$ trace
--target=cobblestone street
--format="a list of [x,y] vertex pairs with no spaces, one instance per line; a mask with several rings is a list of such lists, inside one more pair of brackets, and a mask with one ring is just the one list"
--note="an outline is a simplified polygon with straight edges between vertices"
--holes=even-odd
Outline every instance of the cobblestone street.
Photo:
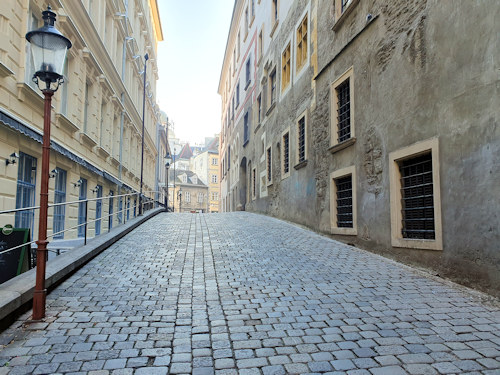
[[103,374],[292,374],[321,373],[389,375],[404,374],[500,374],[500,306],[480,294],[430,277],[386,259],[339,243],[317,234],[275,219],[243,212],[224,214],[160,214],[147,222],[102,253],[48,294],[47,322],[25,325],[29,312],[0,335],[0,374],[54,373]]

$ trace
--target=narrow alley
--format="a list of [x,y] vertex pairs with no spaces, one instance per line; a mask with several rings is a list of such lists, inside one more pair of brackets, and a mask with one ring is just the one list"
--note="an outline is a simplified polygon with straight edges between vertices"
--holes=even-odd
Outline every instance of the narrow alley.
[[455,373],[500,374],[500,307],[481,294],[425,274],[381,257],[340,243],[297,226],[264,216],[240,212],[221,214],[161,214],[148,221],[88,263],[48,295],[47,319],[45,323],[26,324],[28,312],[0,335],[0,374],[86,373],[91,374],[294,374],[334,372],[352,374],[444,374]]

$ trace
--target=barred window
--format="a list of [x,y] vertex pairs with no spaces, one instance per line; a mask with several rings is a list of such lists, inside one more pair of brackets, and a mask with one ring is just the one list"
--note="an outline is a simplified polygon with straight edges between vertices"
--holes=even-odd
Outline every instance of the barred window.
[[402,234],[403,238],[425,239],[435,239],[434,205],[433,192],[432,159],[432,152],[399,162],[399,168],[401,176],[402,217]]
[[353,228],[353,206],[352,183],[352,175],[348,175],[335,180],[337,195],[336,199],[337,203],[337,228]]
[[306,152],[305,131],[305,116],[304,116],[299,120],[298,125],[298,163],[302,162],[306,160]]
[[337,106],[338,128],[337,132],[338,134],[338,141],[339,143],[348,139],[351,137],[351,124],[350,101],[350,83],[348,79],[341,84],[336,88],[337,94]]
[[270,146],[267,150],[267,181],[269,184],[272,180],[272,163],[271,154],[271,150]]
[[289,173],[290,169],[289,156],[289,133],[287,132],[283,137],[283,174],[285,174]]

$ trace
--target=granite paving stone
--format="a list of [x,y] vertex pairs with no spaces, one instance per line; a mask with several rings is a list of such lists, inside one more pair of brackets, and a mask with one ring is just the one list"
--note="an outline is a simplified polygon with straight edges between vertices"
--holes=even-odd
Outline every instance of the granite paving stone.
[[0,375],[33,374],[143,375],[178,374],[252,375],[293,374],[397,375],[402,374],[500,374],[500,302],[493,298],[288,223],[269,217],[243,212],[218,214],[165,213],[155,216],[101,253],[60,283],[47,297],[47,317],[43,322],[29,323],[30,313],[24,313],[9,327],[0,332]]

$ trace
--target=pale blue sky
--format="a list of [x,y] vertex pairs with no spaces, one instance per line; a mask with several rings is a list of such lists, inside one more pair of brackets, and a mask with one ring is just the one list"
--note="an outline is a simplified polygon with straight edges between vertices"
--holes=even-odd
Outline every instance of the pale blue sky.
[[220,131],[221,100],[217,92],[221,68],[234,4],[234,0],[158,0],[164,38],[163,42],[159,43],[158,57],[159,80],[157,84],[157,100],[161,108],[175,123],[175,132],[179,138],[187,140],[191,143],[203,141],[205,136],[212,136]]

